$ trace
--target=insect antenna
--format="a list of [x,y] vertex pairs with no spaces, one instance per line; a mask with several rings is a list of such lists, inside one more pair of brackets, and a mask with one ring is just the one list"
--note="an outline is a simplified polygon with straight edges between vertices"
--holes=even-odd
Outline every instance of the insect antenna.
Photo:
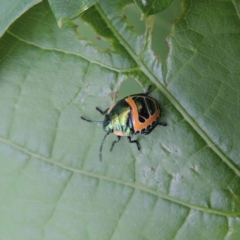
[[98,123],[96,124],[100,123],[103,123],[103,121],[95,121],[87,119],[83,117],[80,117],[82,120],[93,123]]
[[101,162],[102,160],[102,151],[103,145],[107,136],[113,131],[110,131],[106,133],[101,143],[101,144],[99,152],[99,156]]

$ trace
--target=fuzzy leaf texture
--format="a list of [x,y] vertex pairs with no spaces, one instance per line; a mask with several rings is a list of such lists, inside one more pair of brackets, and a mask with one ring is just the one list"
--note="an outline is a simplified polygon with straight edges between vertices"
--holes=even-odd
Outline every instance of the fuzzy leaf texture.
[[[240,30],[238,4],[231,1],[204,0],[200,1],[183,0],[182,15],[175,21],[168,41],[170,50],[167,62],[167,75],[162,74],[161,63],[151,50],[152,17],[146,19],[146,33],[139,36],[128,23],[122,12],[125,7],[134,2],[129,0],[102,0],[93,5],[89,4],[81,19],[110,44],[107,50],[102,50],[81,37],[81,30],[71,23],[65,24],[59,30],[57,22],[67,16],[53,14],[53,0],[49,3],[44,1],[31,8],[37,1],[25,1],[25,6],[17,6],[14,13],[9,8],[8,2],[4,1],[6,13],[1,22],[0,29],[3,34],[0,41],[0,239],[46,239],[94,239],[131,240],[138,239],[163,240],[240,239],[240,95]],[[118,89],[122,82],[130,78],[135,79],[146,89],[151,83],[155,90],[151,95],[158,100],[162,107],[162,121],[167,123],[168,127],[157,127],[149,136],[137,136],[141,145],[141,152],[124,138],[109,153],[111,142],[117,138],[113,134],[108,137],[103,148],[103,162],[99,161],[99,147],[104,134],[101,126],[82,121],[79,116],[101,121],[104,117],[95,110],[96,105],[104,110],[114,103],[111,97]],[[64,2],[58,1],[59,6]]]

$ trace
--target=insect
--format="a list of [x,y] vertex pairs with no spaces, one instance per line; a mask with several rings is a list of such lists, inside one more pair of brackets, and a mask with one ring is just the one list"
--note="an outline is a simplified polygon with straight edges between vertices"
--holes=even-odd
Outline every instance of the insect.
[[111,146],[110,151],[112,151],[115,144],[120,141],[121,137],[126,136],[128,139],[129,143],[135,143],[139,151],[140,149],[140,145],[138,140],[132,140],[130,136],[137,134],[143,134],[147,135],[158,125],[166,126],[168,124],[160,123],[159,121],[161,114],[160,106],[156,100],[149,96],[152,86],[150,85],[145,93],[136,94],[128,96],[120,100],[111,107],[103,111],[97,107],[96,108],[102,115],[106,115],[103,121],[97,121],[86,119],[85,117],[81,117],[82,120],[93,123],[103,123],[103,128],[106,133],[102,141],[100,146],[99,155],[100,161],[102,161],[102,151],[103,145],[107,136],[111,133],[117,135],[117,139],[113,141]]

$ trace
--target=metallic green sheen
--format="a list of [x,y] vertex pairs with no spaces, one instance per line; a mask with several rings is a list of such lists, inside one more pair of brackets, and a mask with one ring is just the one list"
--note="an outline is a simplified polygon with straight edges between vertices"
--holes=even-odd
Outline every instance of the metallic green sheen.
[[123,99],[118,102],[117,103],[105,116],[105,118],[103,122],[103,129],[107,132],[112,132],[117,131],[122,132],[124,136],[129,136],[133,134],[134,132],[130,114],[131,113],[131,109],[127,103],[124,99]]

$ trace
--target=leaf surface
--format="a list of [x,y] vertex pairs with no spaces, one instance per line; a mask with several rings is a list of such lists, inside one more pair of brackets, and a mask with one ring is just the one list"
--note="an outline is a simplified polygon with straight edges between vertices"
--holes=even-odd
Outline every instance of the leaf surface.
[[[231,1],[184,1],[183,13],[174,26],[169,42],[170,50],[167,65],[168,71],[165,79],[160,62],[151,49],[151,35],[153,18],[146,19],[146,35],[137,35],[122,14],[122,10],[132,1],[110,1],[101,1],[88,9],[81,18],[110,44],[109,49],[102,51],[81,37],[76,26],[66,25],[59,29],[49,6],[45,1],[31,9],[15,22],[0,40],[0,117],[0,234],[3,239],[196,239],[240,239],[240,190],[239,167],[240,131],[239,118],[240,114],[239,43],[240,28],[237,10]],[[149,84],[156,86],[152,96],[158,100],[162,107],[162,121],[167,123],[168,127],[158,127],[148,136],[137,136],[141,145],[141,151],[137,150],[135,144],[130,144],[123,138],[109,154],[109,149],[116,136],[112,135],[108,137],[103,149],[103,162],[99,162],[99,147],[104,134],[102,127],[81,120],[80,116],[101,121],[104,117],[94,110],[96,106],[105,109],[115,102],[109,97],[118,90],[121,83],[130,78],[135,79],[146,89]]]
[[23,1],[7,0],[1,0],[0,15],[0,37],[1,37],[10,25],[19,17],[26,11],[33,6],[41,1],[42,0],[27,0]]
[[55,0],[49,0],[50,7],[51,7],[53,12],[55,16],[58,21],[59,25],[62,26],[62,24],[70,19],[75,17],[86,10],[98,1],[99,0],[73,0],[69,1]]
[[134,0],[134,1],[139,8],[142,12],[143,16],[141,17],[145,18],[153,14],[155,14],[164,10],[172,3],[172,0],[164,0],[160,1],[152,0]]

